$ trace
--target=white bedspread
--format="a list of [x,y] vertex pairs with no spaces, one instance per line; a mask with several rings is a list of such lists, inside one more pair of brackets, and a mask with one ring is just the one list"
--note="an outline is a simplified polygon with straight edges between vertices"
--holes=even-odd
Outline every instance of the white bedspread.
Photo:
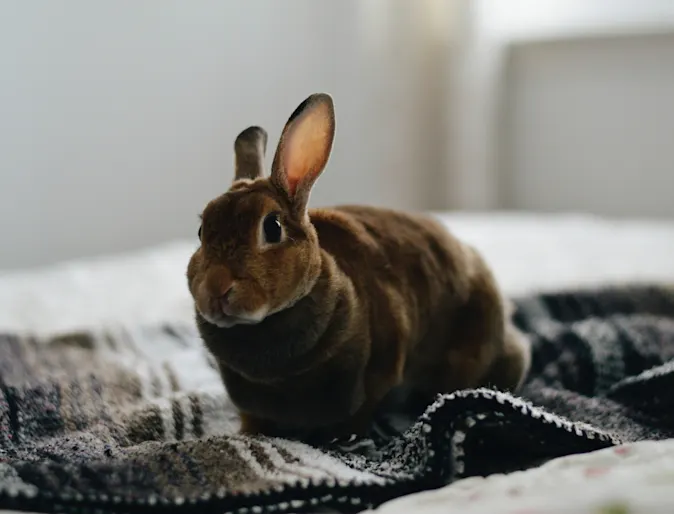
[[442,489],[407,496],[389,502],[374,511],[379,514],[594,514],[671,514],[674,510],[674,440],[657,442],[650,441],[555,459],[537,468],[505,475],[492,475],[485,478],[477,477],[464,479]]
[[[519,294],[543,289],[629,280],[674,280],[674,224],[630,221],[609,221],[582,216],[551,216],[497,213],[493,214],[439,214],[455,234],[479,248],[489,261],[507,294]],[[0,329],[49,331],[120,322],[148,322],[192,319],[192,304],[187,289],[185,275],[187,260],[197,244],[196,240],[175,242],[133,253],[65,263],[43,269],[17,272],[0,272]]]
[[[674,224],[642,221],[610,221],[583,216],[554,216],[494,213],[481,215],[445,214],[439,215],[456,235],[473,244],[483,252],[507,294],[514,295],[555,288],[633,281],[674,281]],[[192,305],[186,286],[185,271],[188,259],[197,244],[195,240],[176,242],[130,254],[65,263],[43,269],[0,273],[0,330],[51,332],[115,323],[149,323],[192,319]],[[674,442],[633,444],[619,451],[609,450],[555,460],[537,469],[509,475],[464,480],[440,490],[411,496],[387,503],[378,510],[381,514],[455,512],[469,513],[654,512],[674,512]],[[615,503],[630,510],[600,510]]]

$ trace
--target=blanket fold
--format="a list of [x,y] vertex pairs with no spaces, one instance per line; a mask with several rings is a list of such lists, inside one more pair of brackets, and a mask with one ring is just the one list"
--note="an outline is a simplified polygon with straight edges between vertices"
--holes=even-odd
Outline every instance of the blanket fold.
[[0,335],[0,508],[40,512],[235,512],[240,514],[274,512],[359,511],[411,492],[435,488],[464,477],[525,469],[559,456],[590,451],[636,440],[674,438],[674,289],[665,286],[627,285],[594,289],[541,294],[515,299],[514,322],[532,341],[532,368],[518,396],[485,388],[440,395],[430,406],[393,405],[377,418],[372,439],[340,441],[326,447],[314,447],[297,441],[236,435],[238,422],[212,361],[192,326],[118,327],[45,337],[13,334]]

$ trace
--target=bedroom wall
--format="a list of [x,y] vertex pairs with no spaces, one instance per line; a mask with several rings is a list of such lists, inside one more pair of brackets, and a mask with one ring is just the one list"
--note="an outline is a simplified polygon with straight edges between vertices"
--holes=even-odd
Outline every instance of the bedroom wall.
[[0,268],[30,267],[76,257],[130,250],[178,238],[195,238],[197,216],[206,201],[226,188],[231,179],[232,145],[235,134],[253,122],[268,128],[272,148],[288,115],[309,93],[326,90],[334,96],[337,109],[337,138],[328,172],[321,179],[312,197],[315,206],[341,202],[366,202],[412,209],[434,208],[443,205],[443,170],[440,134],[443,65],[438,42],[446,37],[447,3],[442,0],[421,0],[413,5],[405,0],[341,0],[337,2],[254,0],[238,2],[168,0],[139,2],[130,0],[45,2],[26,0],[0,3]]
[[232,140],[242,128],[255,122],[268,128],[272,149],[284,121],[300,100],[313,91],[329,91],[336,98],[338,131],[332,159],[312,196],[315,205],[357,201],[409,209],[584,211],[613,216],[674,216],[671,200],[673,147],[666,138],[672,132],[674,75],[664,63],[674,59],[674,3],[669,0],[475,0],[343,0],[336,2],[253,0],[242,2],[159,0],[45,1],[0,2],[0,269],[36,266],[73,258],[133,250],[175,239],[194,239],[200,208],[231,181]]

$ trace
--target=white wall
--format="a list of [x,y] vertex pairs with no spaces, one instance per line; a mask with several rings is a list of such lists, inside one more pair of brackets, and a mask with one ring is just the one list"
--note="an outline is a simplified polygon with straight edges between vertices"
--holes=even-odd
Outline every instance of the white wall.
[[336,99],[338,132],[331,164],[312,197],[316,205],[347,202],[365,202],[417,209],[437,207],[444,189],[434,182],[442,175],[436,128],[441,121],[436,96],[441,94],[438,60],[426,51],[431,21],[438,22],[423,5],[438,5],[437,1],[426,0],[414,6],[404,0],[326,1],[299,0],[193,1],[73,0],[54,2],[4,0],[0,8],[0,268],[37,265],[79,256],[122,251],[178,237],[195,237],[198,214],[206,201],[225,189],[231,179],[232,145],[236,133],[250,124],[262,124],[270,133],[271,152],[285,119],[302,99],[314,91],[329,91]]

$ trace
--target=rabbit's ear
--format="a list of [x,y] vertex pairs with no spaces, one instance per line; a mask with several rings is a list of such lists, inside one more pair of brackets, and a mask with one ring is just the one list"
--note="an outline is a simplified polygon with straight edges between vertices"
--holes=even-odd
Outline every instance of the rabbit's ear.
[[302,213],[306,208],[312,186],[327,164],[332,147],[335,130],[335,121],[333,101],[330,95],[322,93],[312,95],[302,102],[289,118],[282,132],[272,165],[271,179],[275,185],[287,193],[297,211]]
[[267,142],[267,134],[265,130],[257,126],[251,126],[241,132],[237,137],[235,141],[234,148],[235,180],[244,179],[255,179],[264,175],[264,160]]

